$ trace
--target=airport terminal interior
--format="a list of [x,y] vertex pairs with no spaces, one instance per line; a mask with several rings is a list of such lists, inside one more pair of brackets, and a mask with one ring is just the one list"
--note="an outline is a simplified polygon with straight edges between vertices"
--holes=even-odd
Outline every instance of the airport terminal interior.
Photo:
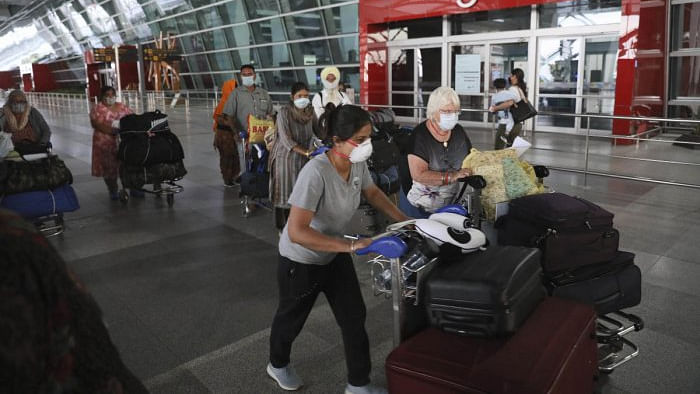
[[[644,329],[629,335],[639,347],[639,355],[612,372],[599,375],[595,390],[600,393],[697,393],[700,389],[700,242],[700,160],[696,148],[674,144],[679,136],[698,133],[700,103],[700,2],[684,0],[647,1],[635,31],[662,19],[661,48],[654,53],[648,30],[640,41],[629,37],[631,8],[627,1],[504,1],[505,9],[465,8],[463,1],[434,1],[436,10],[409,10],[411,2],[368,0],[108,0],[38,1],[0,0],[0,102],[3,106],[11,89],[23,89],[30,104],[41,112],[51,130],[52,151],[69,167],[81,209],[66,213],[63,233],[47,238],[102,308],[104,322],[125,364],[152,393],[283,393],[266,373],[271,325],[278,303],[277,270],[279,237],[271,211],[261,207],[246,215],[239,188],[223,185],[211,118],[226,80],[240,78],[240,66],[250,63],[257,67],[258,84],[269,91],[276,108],[287,103],[291,86],[296,80],[309,84],[312,94],[321,90],[320,71],[327,66],[337,66],[354,102],[367,108],[393,107],[397,125],[411,128],[424,120],[428,94],[440,85],[455,88],[462,102],[461,122],[476,149],[492,150],[497,127],[487,111],[494,78],[506,78],[516,68],[527,69],[528,96],[541,113],[526,122],[522,137],[532,144],[522,158],[551,170],[544,184],[552,191],[583,197],[614,213],[614,224],[620,233],[620,249],[634,253],[642,275],[642,303],[626,310],[644,318]],[[183,146],[186,173],[172,201],[151,194],[126,201],[111,201],[102,179],[91,174],[93,134],[89,114],[101,85],[119,85],[118,97],[136,112],[161,110]],[[304,381],[301,393],[341,393],[348,381],[341,333],[326,299],[320,296],[292,349],[291,362]],[[367,258],[353,257],[367,313],[373,384],[386,388],[385,360],[394,347],[392,299],[375,294]],[[159,34],[172,35],[175,50],[158,52],[177,65],[178,86],[154,87],[149,75],[148,48],[171,42]],[[115,67],[121,48],[138,44],[138,56]],[[642,116],[652,120],[624,118]]]

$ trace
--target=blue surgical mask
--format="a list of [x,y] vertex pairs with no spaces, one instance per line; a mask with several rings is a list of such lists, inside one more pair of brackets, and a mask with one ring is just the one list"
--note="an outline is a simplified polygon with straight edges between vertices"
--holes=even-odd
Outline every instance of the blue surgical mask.
[[255,77],[253,76],[241,76],[242,82],[243,85],[247,87],[253,86],[255,82]]
[[448,114],[440,113],[440,117],[439,126],[441,130],[445,131],[452,130],[458,122],[458,113],[450,113]]
[[303,109],[307,107],[309,105],[310,101],[307,97],[302,97],[294,100],[294,105],[299,109]]

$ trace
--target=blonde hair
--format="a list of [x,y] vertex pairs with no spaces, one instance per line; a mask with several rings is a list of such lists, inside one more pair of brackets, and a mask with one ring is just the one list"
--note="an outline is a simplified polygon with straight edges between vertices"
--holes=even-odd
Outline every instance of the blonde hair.
[[439,109],[449,104],[452,104],[460,108],[460,100],[457,94],[454,89],[445,86],[441,86],[432,91],[430,95],[428,100],[426,113],[428,118],[432,118],[435,113],[439,112]]

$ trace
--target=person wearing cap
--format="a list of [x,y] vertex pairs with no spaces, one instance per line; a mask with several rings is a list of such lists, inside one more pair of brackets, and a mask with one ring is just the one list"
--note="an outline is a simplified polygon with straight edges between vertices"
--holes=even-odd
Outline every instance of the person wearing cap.
[[339,88],[338,88],[340,80],[340,72],[337,67],[330,66],[323,69],[321,73],[321,80],[323,87],[323,89],[313,97],[312,103],[316,117],[319,119],[324,112],[327,104],[332,103],[336,106],[351,104],[351,101],[345,93],[340,92]]

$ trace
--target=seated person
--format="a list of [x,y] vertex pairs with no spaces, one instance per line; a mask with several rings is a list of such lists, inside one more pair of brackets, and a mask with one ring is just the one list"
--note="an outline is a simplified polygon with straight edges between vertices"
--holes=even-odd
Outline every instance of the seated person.
[[[439,87],[431,93],[427,106],[427,120],[415,127],[412,134],[412,143],[408,151],[408,164],[412,185],[406,196],[408,203],[421,213],[415,217],[423,217],[440,208],[453,202],[459,190],[458,179],[471,175],[471,170],[461,168],[462,162],[470,151],[472,146],[470,140],[465,131],[458,123],[460,108],[460,102],[457,93],[449,87]],[[414,211],[405,213],[410,216]]]

